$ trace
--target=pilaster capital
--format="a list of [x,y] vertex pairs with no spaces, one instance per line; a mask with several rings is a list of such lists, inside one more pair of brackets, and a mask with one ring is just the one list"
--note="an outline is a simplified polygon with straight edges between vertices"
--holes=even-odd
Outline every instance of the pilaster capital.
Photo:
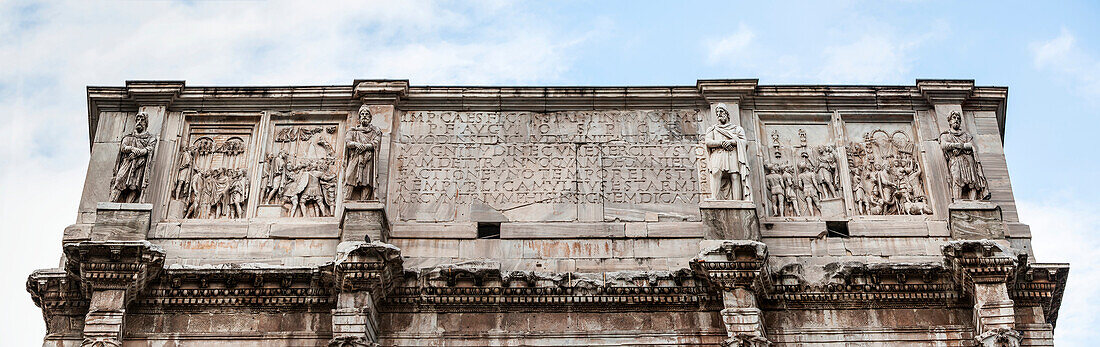
[[694,272],[707,278],[711,284],[723,290],[730,290],[734,288],[758,289],[762,288],[767,276],[763,275],[766,270],[768,254],[766,245],[760,242],[745,240],[723,240],[707,248],[691,261],[691,266]]
[[131,300],[152,280],[162,271],[165,257],[165,253],[163,249],[146,241],[84,241],[64,245],[64,252],[67,258],[66,267],[68,274],[79,279],[85,292],[89,295],[92,291],[105,290],[125,290],[127,301]]
[[946,80],[918,79],[916,82],[917,87],[923,96],[933,105],[945,105],[949,104],[960,105],[964,103],[972,94],[974,90],[974,80]]
[[976,240],[972,241],[953,241],[941,247],[945,259],[945,263],[963,283],[969,284],[982,283],[1010,283],[1015,279],[1017,267],[1026,262],[1026,254],[1019,261],[1014,252],[993,240]]
[[337,258],[333,265],[333,272],[335,276],[335,286],[338,291],[346,292],[369,291],[378,298],[390,289],[403,272],[403,262],[399,248],[389,244],[377,241],[369,242],[344,242],[339,245]]

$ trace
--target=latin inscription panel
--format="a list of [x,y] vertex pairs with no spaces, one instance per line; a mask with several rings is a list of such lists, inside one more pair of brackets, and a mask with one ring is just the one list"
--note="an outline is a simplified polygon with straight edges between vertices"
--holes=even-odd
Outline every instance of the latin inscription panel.
[[703,198],[696,173],[695,149],[699,140],[702,115],[699,110],[632,110],[537,113],[531,112],[448,112],[420,111],[403,113],[395,140],[390,202],[398,208],[398,219],[428,221],[587,221],[642,220],[655,217],[676,220],[698,220],[698,201]]

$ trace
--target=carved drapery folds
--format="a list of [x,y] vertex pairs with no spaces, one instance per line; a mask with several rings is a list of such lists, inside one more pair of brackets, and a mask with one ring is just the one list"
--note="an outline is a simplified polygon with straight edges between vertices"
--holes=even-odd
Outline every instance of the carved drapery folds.
[[262,183],[261,203],[282,206],[282,216],[291,217],[329,217],[334,215],[337,192],[338,164],[336,160],[336,135],[338,128],[335,124],[318,124],[316,125],[277,125],[273,139],[274,143],[270,152],[265,158]]
[[967,200],[988,200],[990,195],[987,189],[987,184],[982,167],[975,156],[976,150],[974,142],[974,135],[962,129],[962,116],[957,112],[952,112],[948,117],[949,130],[942,132],[939,137],[940,145],[948,165],[950,190],[952,199]]
[[350,128],[346,134],[345,145],[346,159],[344,173],[344,201],[367,201],[377,199],[376,192],[376,169],[377,155],[381,148],[382,133],[380,129],[372,124],[372,114],[368,105],[363,105],[358,112],[358,125]]
[[188,140],[181,145],[176,164],[176,179],[173,185],[172,196],[175,207],[169,212],[178,218],[193,219],[244,218],[247,210],[250,184],[248,169],[249,164],[251,129],[245,128],[201,126],[193,125]]
[[718,123],[709,127],[704,136],[704,145],[707,155],[707,168],[710,175],[709,179],[711,198],[717,200],[751,200],[751,189],[749,185],[750,171],[747,164],[748,158],[746,148],[747,144],[745,130],[732,118],[725,103],[715,105],[715,113]]
[[119,149],[118,158],[110,185],[111,189],[110,201],[124,203],[137,203],[143,201],[152,171],[152,160],[157,141],[156,137],[148,132],[148,115],[142,112],[135,115],[135,127],[133,132],[122,137]]

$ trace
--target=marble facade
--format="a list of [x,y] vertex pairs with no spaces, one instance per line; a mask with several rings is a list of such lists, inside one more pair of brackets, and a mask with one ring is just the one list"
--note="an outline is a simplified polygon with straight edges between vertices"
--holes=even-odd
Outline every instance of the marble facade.
[[918,80],[914,86],[771,86],[743,80],[699,80],[695,86],[641,87],[416,87],[403,80],[355,80],[351,85],[315,87],[194,87],[179,81],[130,81],[120,87],[88,87],[91,158],[76,223],[64,230],[62,267],[32,273],[26,285],[48,326],[44,346],[434,346],[438,345],[691,346],[845,345],[1050,346],[1069,266],[1034,262],[1029,228],[1018,219],[1002,148],[1007,88],[977,86],[969,80]]

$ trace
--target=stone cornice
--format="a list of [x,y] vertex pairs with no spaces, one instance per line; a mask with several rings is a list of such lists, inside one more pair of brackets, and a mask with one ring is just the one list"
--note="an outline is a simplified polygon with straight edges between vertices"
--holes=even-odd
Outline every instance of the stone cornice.
[[723,102],[738,102],[743,98],[752,95],[756,90],[759,80],[757,79],[708,79],[704,80],[698,80],[696,86],[700,94],[710,103]]
[[364,104],[392,104],[407,96],[409,92],[409,80],[355,80],[352,84],[354,89],[353,93],[354,97],[362,100]]
[[127,96],[135,103],[140,106],[154,106],[158,105],[165,106],[169,105],[178,96],[185,86],[185,81],[126,81]]
[[997,111],[1003,137],[1005,103],[1007,99],[1007,87],[978,87],[970,80],[918,80],[915,86],[781,85],[759,85],[756,79],[699,80],[695,86],[557,86],[553,87],[471,86],[410,86],[407,80],[356,80],[350,85],[310,86],[186,86],[183,81],[128,81],[123,87],[91,86],[87,87],[90,139],[94,139],[100,112],[134,112],[141,105],[167,104],[170,110],[215,113],[316,110],[351,111],[363,103],[392,104],[403,110],[482,111],[521,111],[544,112],[579,110],[631,108],[635,109],[706,108],[709,102],[738,101],[742,108],[762,110],[922,110],[942,102],[959,102],[966,111]]
[[974,90],[974,80],[943,80],[917,79],[916,84],[918,89],[925,98],[932,104],[952,104],[961,105],[970,97]]

